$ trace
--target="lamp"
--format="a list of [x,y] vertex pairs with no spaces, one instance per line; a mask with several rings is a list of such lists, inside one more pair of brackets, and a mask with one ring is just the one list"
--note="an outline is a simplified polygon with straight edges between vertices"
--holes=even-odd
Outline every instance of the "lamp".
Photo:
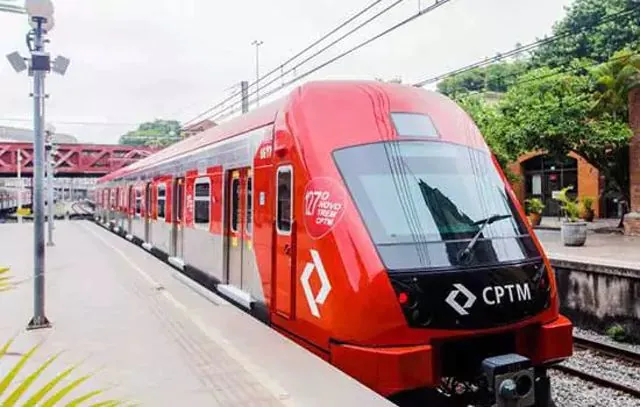
[[27,69],[27,65],[24,59],[19,53],[20,52],[13,52],[7,55],[7,57],[8,61],[16,72],[19,73]]
[[53,4],[50,0],[25,0],[25,8],[30,18],[41,18],[48,19],[53,16],[54,9]]

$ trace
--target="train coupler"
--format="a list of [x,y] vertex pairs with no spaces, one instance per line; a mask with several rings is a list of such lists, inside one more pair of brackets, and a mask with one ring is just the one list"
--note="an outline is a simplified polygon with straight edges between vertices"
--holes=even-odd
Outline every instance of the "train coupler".
[[495,402],[494,406],[501,407],[527,407],[536,405],[535,376],[535,371],[529,358],[516,354],[507,354],[488,358],[482,361],[482,369],[487,382],[489,392],[494,394]]

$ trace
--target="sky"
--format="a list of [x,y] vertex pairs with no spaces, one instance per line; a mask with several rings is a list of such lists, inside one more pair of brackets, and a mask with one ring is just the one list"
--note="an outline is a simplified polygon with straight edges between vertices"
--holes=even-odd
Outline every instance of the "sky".
[[[53,57],[63,55],[72,61],[65,77],[53,74],[47,77],[47,120],[60,132],[71,134],[88,143],[116,143],[119,137],[142,122],[157,119],[174,119],[185,122],[235,92],[241,80],[255,81],[256,72],[256,48],[251,44],[253,40],[261,40],[259,64],[262,75],[279,65],[368,4],[373,0],[252,0],[232,1],[210,0],[53,0],[55,7],[55,27],[50,34],[47,49]],[[411,83],[443,73],[510,49],[518,42],[525,44],[550,33],[554,22],[562,18],[571,0],[453,0],[298,82],[293,87],[310,80],[396,78]],[[30,128],[32,115],[31,80],[25,73],[16,74],[3,57],[0,61],[0,124]],[[419,8],[433,4],[436,0],[405,0],[371,24],[296,70],[298,75],[415,13]],[[25,34],[29,28],[25,15],[0,13],[0,54],[5,55],[17,50],[26,56]],[[396,1],[385,0],[355,23],[352,27]],[[271,98],[282,96],[290,86]],[[284,80],[294,79],[292,72]]]

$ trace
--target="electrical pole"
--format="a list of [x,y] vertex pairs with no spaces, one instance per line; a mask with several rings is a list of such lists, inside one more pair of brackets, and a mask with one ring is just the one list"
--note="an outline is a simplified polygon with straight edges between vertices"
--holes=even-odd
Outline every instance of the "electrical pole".
[[241,88],[242,108],[242,112],[243,114],[248,112],[249,110],[249,100],[248,85],[248,81],[242,81],[241,84]]
[[259,48],[263,43],[263,41],[259,40],[254,40],[251,45],[255,45],[256,49],[256,106],[259,107],[259,94],[260,90],[259,79],[260,81],[259,72]]

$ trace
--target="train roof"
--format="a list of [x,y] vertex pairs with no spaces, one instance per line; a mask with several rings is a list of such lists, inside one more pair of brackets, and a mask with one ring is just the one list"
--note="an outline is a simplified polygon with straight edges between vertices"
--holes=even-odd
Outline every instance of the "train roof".
[[229,137],[255,129],[273,122],[276,115],[279,110],[285,102],[287,98],[283,98],[270,103],[264,106],[242,115],[227,122],[220,123],[218,126],[214,127],[165,148],[126,167],[117,170],[98,179],[98,183],[107,182],[138,171],[143,169],[150,168],[165,161],[186,153],[191,152]]
[[300,86],[286,96],[280,99],[181,141],[130,165],[100,178],[99,183],[114,180],[156,166],[174,158],[197,150],[227,138],[273,123],[277,114],[289,101],[296,104],[308,102],[318,108],[323,103],[315,104],[313,95],[330,93],[336,94],[348,104],[348,100],[358,93],[356,89],[373,88],[383,92],[389,100],[390,105],[397,111],[412,111],[418,105],[428,110],[437,127],[447,134],[445,138],[484,148],[484,139],[470,117],[454,102],[445,96],[435,92],[410,86],[363,80],[361,81],[312,81]]

